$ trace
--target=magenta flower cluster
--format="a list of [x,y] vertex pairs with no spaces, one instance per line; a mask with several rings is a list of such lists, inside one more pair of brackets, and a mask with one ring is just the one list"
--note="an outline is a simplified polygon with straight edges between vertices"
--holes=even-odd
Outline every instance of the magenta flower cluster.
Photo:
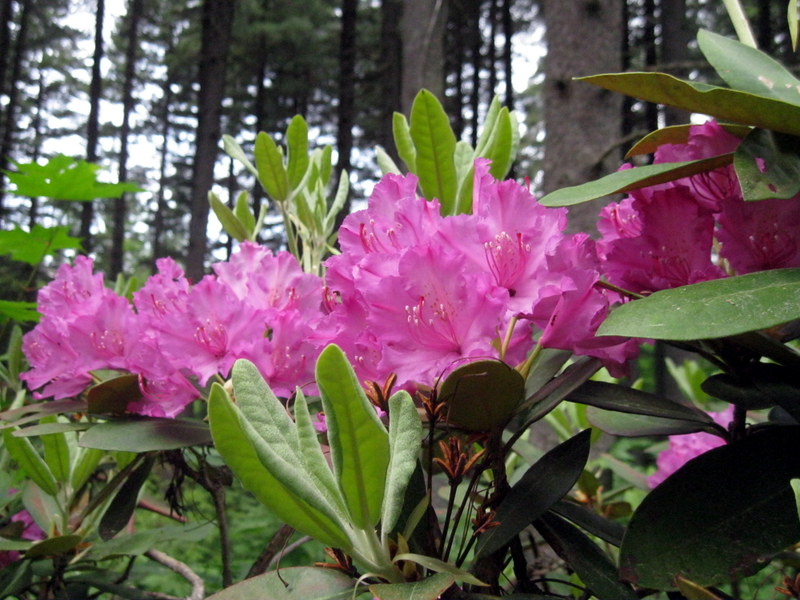
[[[23,376],[40,397],[66,398],[83,392],[101,369],[128,372],[139,376],[142,399],[129,405],[129,411],[155,416],[175,417],[213,377],[227,377],[236,358],[254,361],[277,394],[290,395],[298,385],[314,390],[313,367],[318,353],[331,342],[345,350],[361,379],[383,382],[393,372],[402,387],[430,385],[465,360],[497,357],[511,364],[520,364],[536,345],[600,358],[613,374],[620,375],[637,351],[636,340],[595,336],[598,327],[620,296],[597,283],[603,278],[632,292],[644,293],[738,273],[800,265],[800,233],[795,225],[800,222],[800,198],[744,203],[732,167],[632,192],[626,199],[603,208],[598,226],[602,237],[597,243],[585,234],[565,235],[566,210],[541,207],[527,189],[513,181],[498,182],[489,175],[487,160],[475,163],[472,214],[442,217],[438,202],[418,197],[416,176],[387,175],[377,184],[366,209],[347,216],[339,232],[340,254],[327,259],[325,280],[303,272],[293,256],[244,242],[229,261],[214,264],[214,272],[192,286],[175,262],[165,258],[131,302],[105,287],[90,258],[78,257],[73,266],[64,265],[39,295],[40,324],[24,338],[23,347],[32,369]],[[658,162],[696,159],[732,151],[740,141],[713,122],[692,128],[688,144],[662,146],[655,155]]]

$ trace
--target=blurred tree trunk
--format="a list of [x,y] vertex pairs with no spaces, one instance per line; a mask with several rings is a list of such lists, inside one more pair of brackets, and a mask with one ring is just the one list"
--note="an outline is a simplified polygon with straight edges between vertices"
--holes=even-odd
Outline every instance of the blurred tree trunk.
[[[170,108],[172,103],[172,80],[169,71],[162,85],[163,105],[162,112],[160,116],[161,126],[160,134],[162,139],[162,143],[159,154],[159,183],[157,195],[157,203],[155,213],[153,217],[152,240],[152,269],[155,270],[157,260],[164,255],[162,239],[164,228],[164,216],[166,208],[167,171],[169,159],[168,145],[171,134],[171,112]],[[171,43],[167,50],[172,51]]]
[[7,85],[8,99],[5,109],[3,134],[0,144],[0,177],[2,177],[2,190],[0,190],[0,219],[4,218],[5,214],[4,202],[5,192],[5,171],[9,165],[9,159],[14,139],[16,116],[16,110],[19,98],[19,90],[23,57],[26,51],[27,37],[32,0],[22,0],[19,25],[14,45],[11,78]]
[[[119,181],[123,182],[127,180],[128,160],[128,146],[130,130],[130,116],[133,110],[134,104],[133,92],[137,54],[139,24],[142,16],[143,0],[130,0],[128,7],[129,30],[128,29],[122,99],[123,107],[123,116],[120,134]],[[112,242],[110,256],[110,276],[113,281],[124,270],[124,250],[126,207],[126,196],[123,192],[120,197],[113,200],[113,219]]]
[[481,73],[483,62],[482,58],[483,34],[481,27],[481,0],[474,0],[471,4],[469,32],[471,50],[472,72],[472,84],[470,98],[470,110],[471,116],[470,120],[471,140],[473,147],[477,145],[480,101]]
[[415,96],[424,87],[442,101],[444,93],[444,38],[449,0],[404,0],[403,15],[401,23],[403,45],[402,54],[402,81],[401,102],[403,112],[408,115]]
[[[13,20],[14,13],[13,8],[13,0],[2,0],[2,4],[0,4],[0,95],[5,95],[7,92],[7,79],[8,59],[11,54],[11,24]],[[0,140],[4,135],[0,133]]]
[[503,0],[502,13],[502,28],[504,36],[503,56],[504,76],[506,88],[505,91],[505,105],[511,109],[513,108],[514,98],[512,60],[512,53],[513,21],[511,11],[512,0]]
[[403,47],[400,27],[403,11],[403,0],[382,0],[380,12],[381,25],[380,32],[380,61],[381,111],[380,128],[378,136],[378,143],[390,154],[397,163],[398,158],[395,149],[392,131],[392,113],[402,111],[401,99]]
[[[689,46],[692,36],[686,16],[686,0],[661,0],[661,55],[660,62],[668,67],[666,71],[678,77],[684,77],[688,74],[686,69],[669,66],[684,63],[690,58]],[[664,106],[664,125],[672,125],[689,122],[690,113],[668,106]]]
[[[548,192],[567,186],[583,183],[615,170],[619,167],[622,111],[622,96],[572,79],[574,77],[621,70],[624,25],[623,20],[623,0],[575,0],[570,3],[570,10],[565,10],[564,3],[557,0],[542,0],[546,29],[547,56],[545,60],[544,115],[546,132],[544,158],[544,191]],[[570,209],[570,230],[593,232],[599,208],[605,200],[575,206]]]
[[[350,171],[351,161],[351,153],[353,145],[353,128],[355,120],[355,92],[356,34],[358,0],[342,0],[341,32],[339,50],[339,99],[337,115],[338,124],[337,133],[337,141],[338,161],[336,169],[337,176],[346,170]],[[343,211],[346,215],[348,206]]]
[[[102,81],[101,64],[104,52],[103,41],[103,29],[105,0],[97,0],[95,16],[95,31],[94,50],[92,66],[92,73],[89,94],[90,108],[87,126],[87,144],[86,161],[91,162],[96,162],[98,157],[97,151],[99,139],[99,105],[102,92]],[[82,208],[79,235],[82,239],[83,251],[89,253],[92,249],[92,242],[91,227],[94,216],[94,204],[91,200],[82,204]]]
[[235,2],[231,0],[204,0],[202,7],[202,29],[199,77],[198,115],[192,181],[190,238],[186,264],[186,275],[195,283],[204,276],[204,265],[207,246],[207,229],[209,209],[208,194],[214,181],[214,170],[220,136],[220,122],[225,82],[226,66],[230,42]]

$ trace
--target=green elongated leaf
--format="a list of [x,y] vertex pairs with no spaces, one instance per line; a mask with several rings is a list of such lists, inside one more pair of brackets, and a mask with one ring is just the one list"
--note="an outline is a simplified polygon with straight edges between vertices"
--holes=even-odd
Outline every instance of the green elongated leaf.
[[251,209],[249,201],[249,195],[246,191],[242,191],[237,197],[235,204],[234,211],[235,216],[244,228],[247,234],[246,238],[253,241],[256,231],[256,218]]
[[390,458],[381,514],[382,533],[388,534],[393,531],[401,514],[408,485],[416,466],[421,447],[422,431],[422,424],[411,396],[404,390],[392,395],[389,400],[389,444]]
[[0,316],[18,322],[39,322],[40,316],[37,310],[37,306],[35,302],[16,301],[0,300]]
[[584,529],[593,535],[615,546],[620,547],[625,529],[620,523],[610,520],[583,506],[567,500],[560,500],[551,507],[550,511],[568,520]]
[[629,414],[599,409],[589,405],[586,414],[587,418],[593,426],[609,434],[624,437],[671,435],[685,434],[708,430],[708,426],[696,421],[681,420],[670,418],[666,418],[635,414]]
[[598,335],[613,335],[671,340],[689,340],[724,337],[767,328],[800,318],[800,304],[796,301],[800,294],[800,269],[777,269],[709,281],[656,292],[645,298],[632,301],[613,310],[599,328]]
[[454,215],[456,202],[456,173],[453,159],[456,143],[456,138],[450,126],[449,119],[441,105],[433,94],[423,89],[417,95],[412,106],[410,120],[410,134],[416,149],[416,168],[414,172],[419,177],[422,194],[429,200],[437,198],[441,205],[442,215]]
[[569,395],[568,400],[608,410],[633,414],[667,418],[705,424],[713,423],[713,419],[706,413],[692,406],[686,405],[652,394],[624,386],[605,382],[587,381]]
[[0,597],[7,598],[13,597],[25,592],[30,586],[33,581],[34,577],[31,561],[15,561],[0,571]]
[[491,144],[492,136],[496,127],[502,106],[501,102],[498,96],[494,96],[491,102],[483,123],[483,127],[480,133],[477,141],[474,155],[475,157],[486,156],[485,152]]
[[290,189],[296,188],[304,176],[309,164],[308,145],[308,127],[306,122],[301,115],[295,115],[290,122],[286,132],[287,156],[287,171],[288,181]]
[[334,472],[347,505],[354,525],[361,528],[373,528],[380,518],[389,462],[389,445],[388,434],[360,385],[351,365],[342,350],[337,346],[332,344],[327,346],[319,356],[316,367],[316,380],[319,388],[328,427],[328,435]]
[[502,180],[507,174],[513,161],[513,143],[512,120],[510,116],[508,108],[504,107],[499,112],[496,126],[491,139],[491,143],[484,155],[492,161],[489,173],[498,180]]
[[99,449],[78,447],[77,454],[73,468],[71,472],[70,483],[73,490],[80,490],[89,478],[94,472],[106,452]]
[[79,535],[63,535],[65,536],[51,537],[32,545],[25,554],[25,558],[35,558],[53,555],[57,556],[68,553],[74,549],[83,541],[83,537]]
[[458,368],[449,375],[442,384],[439,391],[439,399],[447,406],[446,417],[448,422],[469,431],[489,431],[505,425],[523,400],[525,383],[519,372],[502,362],[495,360],[482,360],[469,363]]
[[[683,144],[687,143],[691,127],[694,126],[690,124],[670,126],[661,128],[650,133],[638,141],[625,155],[626,159],[634,156],[653,153],[657,150],[659,146],[666,144]],[[727,132],[740,138],[744,138],[751,130],[751,127],[727,123],[719,123]]]
[[793,136],[758,129],[754,129],[737,148],[734,158],[734,167],[746,202],[774,198],[788,199],[797,194],[800,189],[800,158],[800,138]]
[[534,525],[556,553],[560,556],[572,567],[583,582],[599,600],[637,600],[638,596],[631,587],[619,580],[616,567],[608,556],[590,539],[575,527],[554,514],[545,513]]
[[598,359],[587,357],[583,357],[567,367],[564,372],[549,380],[525,400],[519,409],[526,421],[533,422],[542,418],[572,392],[592,377],[602,366]]
[[44,436],[57,433],[84,431],[91,428],[92,424],[87,422],[78,423],[66,422],[55,422],[29,426],[14,432],[15,437],[27,437]]
[[239,242],[245,241],[248,237],[248,232],[245,226],[228,206],[220,200],[218,196],[213,192],[209,192],[208,197],[210,206],[226,232]]
[[[760,388],[755,382],[755,377],[748,373],[746,377],[737,377],[733,374],[721,373],[709,377],[701,383],[701,389],[709,395],[723,400],[746,410],[758,410],[770,408],[776,405],[776,400],[773,395]],[[786,385],[786,397],[790,399],[800,398],[800,390],[793,386]],[[781,370],[777,365],[763,364],[762,367],[776,367]],[[780,382],[780,378],[776,377],[775,383]],[[769,380],[764,379],[766,384]],[[758,369],[756,365],[754,371]]]
[[[456,170],[456,175],[459,189],[462,189],[467,182],[473,178],[474,151],[468,142],[461,140],[456,143],[454,154],[454,163]],[[470,209],[471,207],[471,196],[470,198]],[[472,212],[470,211],[462,211],[465,212]]]
[[63,249],[75,249],[80,248],[80,239],[69,236],[69,230],[66,226],[46,228],[36,224],[30,231],[25,231],[20,228],[0,232],[0,254],[9,254],[13,260],[17,260],[34,266],[39,264],[46,256]]
[[88,411],[93,414],[122,414],[126,412],[128,404],[142,399],[142,393],[137,374],[125,374],[105,380],[90,388],[87,394],[88,402]]
[[329,497],[325,475],[319,471],[307,469],[298,438],[296,426],[288,414],[284,406],[273,393],[254,364],[246,360],[237,360],[232,369],[232,379],[237,408],[242,418],[242,427],[264,467],[291,492],[335,522],[344,521],[345,515],[340,508],[341,502],[337,503],[337,496]]
[[392,158],[382,146],[376,146],[376,156],[378,165],[383,175],[390,174],[400,174],[401,172],[399,168]]
[[192,523],[181,525],[169,526],[148,530],[138,530],[134,533],[116,537],[106,541],[101,541],[93,544],[86,557],[91,560],[100,560],[113,557],[126,556],[135,556],[143,554],[155,546],[167,541],[180,541],[186,543],[195,543],[205,541],[213,535],[215,528],[214,523],[204,523],[200,525]]
[[19,196],[38,197],[45,197],[58,200],[87,201],[99,198],[115,198],[126,192],[142,191],[139,187],[130,183],[105,183],[96,181],[100,166],[82,160],[78,160],[59,154],[50,159],[45,165],[34,163],[14,163],[17,171],[6,171],[6,175],[17,188],[12,192]]
[[23,369],[24,357],[22,350],[22,330],[17,323],[12,328],[9,338],[6,356],[6,363],[8,368],[9,384],[13,386],[13,382],[19,382],[19,376]]
[[288,198],[290,190],[287,171],[284,165],[283,154],[272,138],[264,132],[257,134],[254,152],[259,182],[272,200],[282,204]]
[[723,600],[721,598],[707,589],[691,581],[680,576],[676,576],[676,584],[678,589],[687,600]]
[[624,579],[641,586],[659,589],[675,589],[674,579],[677,574],[705,586],[751,574],[769,563],[769,557],[800,539],[800,524],[790,480],[800,475],[800,427],[774,427],[731,444],[713,449],[690,461],[646,496],[630,520],[620,552],[620,572]]
[[5,551],[24,551],[28,549],[32,546],[33,542],[25,540],[20,541],[18,540],[13,540],[0,537],[0,550]]
[[14,436],[11,429],[5,429],[2,434],[5,447],[9,454],[30,479],[49,496],[56,496],[58,492],[58,483],[53,473],[45,462],[35,449],[29,439]]
[[693,161],[653,164],[614,172],[599,179],[575,186],[560,189],[544,196],[539,202],[545,206],[552,207],[571,206],[613,194],[659,184],[715,169],[732,163],[734,154],[730,153]]
[[369,591],[379,600],[437,600],[455,581],[454,577],[447,573],[436,573],[430,577],[420,581],[397,584],[374,584],[369,587]]
[[413,173],[416,172],[416,156],[417,152],[411,134],[409,125],[405,116],[400,113],[394,112],[392,121],[393,135],[398,156],[404,163],[408,171]]
[[86,412],[86,403],[69,399],[55,400],[22,406],[1,412],[0,417],[5,423],[0,428],[4,429],[29,422],[38,420],[46,415],[82,412]]
[[175,449],[192,446],[211,444],[211,437],[208,426],[199,420],[132,417],[126,420],[99,423],[83,433],[79,441],[79,446],[104,450],[135,452],[143,452]]
[[259,173],[255,166],[251,162],[240,145],[236,142],[234,138],[229,135],[222,135],[223,144],[223,148],[226,154],[238,161],[254,176],[258,177]]
[[222,387],[214,383],[209,398],[209,421],[215,446],[225,461],[248,490],[283,522],[329,546],[345,549],[349,549],[350,545],[336,523],[307,502],[293,493],[264,467],[243,426],[241,414]]
[[495,518],[501,524],[488,530],[479,537],[476,547],[476,556],[485,556],[499,549],[568,493],[582,472],[589,455],[591,429],[587,429],[570,439],[549,451],[527,471],[519,481],[514,485],[498,507]]
[[319,489],[323,490],[344,515],[346,513],[346,507],[344,499],[325,458],[309,413],[305,396],[299,388],[297,388],[294,406],[299,455],[306,470],[310,473]]
[[486,586],[486,584],[468,572],[444,561],[429,556],[411,553],[403,553],[395,555],[393,562],[404,561],[409,561],[414,562],[430,570],[451,575],[456,582],[479,586]]
[[142,487],[146,482],[156,460],[155,455],[150,455],[133,470],[119,489],[105,511],[100,521],[98,531],[102,540],[106,541],[117,535],[129,522],[137,505],[140,491]]
[[754,126],[800,136],[800,107],[778,100],[736,90],[686,81],[661,73],[638,73],[632,72],[590,76],[579,79],[609,90],[615,91],[647,101],[675,107],[691,112],[696,112],[715,117],[719,120]]
[[[72,451],[66,437],[68,435],[75,435],[71,433],[59,432],[49,434],[41,435],[40,439],[42,444],[43,453],[45,462],[48,466],[58,482],[65,483],[69,481],[72,461]],[[63,423],[57,423],[57,417],[51,416],[42,420],[43,424],[56,425],[63,425]]]
[[789,28],[793,51],[796,51],[798,43],[798,11],[797,0],[789,0],[787,10],[787,19]]
[[772,98],[800,106],[800,81],[779,63],[761,51],[735,40],[704,30],[700,30],[697,37],[699,48],[710,64],[731,88],[765,97]]
[[294,567],[290,568],[281,568],[279,572],[270,572],[244,580],[208,597],[206,600],[352,600],[357,583],[342,572],[332,569],[309,567]]

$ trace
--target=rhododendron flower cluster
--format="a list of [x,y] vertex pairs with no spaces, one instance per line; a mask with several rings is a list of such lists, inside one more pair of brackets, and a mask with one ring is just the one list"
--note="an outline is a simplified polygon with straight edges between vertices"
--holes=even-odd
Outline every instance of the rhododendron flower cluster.
[[437,202],[418,197],[416,176],[388,175],[377,185],[366,209],[347,216],[338,234],[342,253],[326,261],[326,280],[302,272],[294,257],[284,252],[276,254],[253,243],[243,243],[229,261],[215,264],[214,272],[192,286],[174,260],[160,259],[157,271],[133,297],[132,303],[105,287],[90,258],[80,257],[73,264],[60,267],[53,282],[40,291],[39,306],[43,320],[23,341],[32,369],[24,377],[40,398],[76,396],[95,380],[93,373],[107,369],[138,374],[143,399],[128,406],[131,411],[154,416],[175,416],[215,376],[227,377],[236,358],[254,361],[276,393],[289,396],[297,386],[313,385],[313,365],[322,348],[333,341],[345,350],[361,378],[382,381],[394,372],[401,386],[430,385],[461,361],[498,356],[513,365],[523,361],[536,344],[599,357],[617,375],[636,350],[636,341],[595,337],[595,331],[618,296],[596,285],[602,272],[593,241],[583,234],[565,235],[566,211],[541,207],[526,188],[512,181],[498,182],[488,174],[488,161],[476,161],[472,214],[442,217]]
[[[598,227],[602,235],[597,247],[602,260],[604,274],[610,282],[637,293],[645,293],[722,277],[728,274],[744,274],[762,270],[800,266],[800,230],[795,225],[800,222],[800,195],[793,198],[745,202],[733,166],[729,165],[705,173],[634,191],[621,202],[609,204],[602,210]],[[655,163],[696,160],[735,151],[741,140],[712,120],[702,125],[692,126],[686,144],[663,144],[655,153]]]

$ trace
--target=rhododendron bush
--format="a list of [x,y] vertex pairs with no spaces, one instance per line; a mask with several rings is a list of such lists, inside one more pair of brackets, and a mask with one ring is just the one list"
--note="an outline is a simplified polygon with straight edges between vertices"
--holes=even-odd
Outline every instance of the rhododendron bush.
[[[656,73],[599,75],[587,80],[610,89],[709,115],[702,123],[659,130],[636,144],[617,173],[536,199],[527,186],[506,178],[515,150],[515,116],[494,100],[476,147],[456,140],[439,102],[425,90],[418,95],[409,118],[395,114],[394,131],[402,169],[381,149],[377,157],[384,172],[363,209],[348,215],[335,232],[336,214],[348,191],[344,173],[330,201],[331,150],[306,151],[309,130],[300,116],[289,124],[287,157],[267,134],[257,135],[254,160],[230,137],[224,148],[256,178],[284,217],[287,250],[273,251],[257,243],[263,215],[252,215],[243,195],[232,210],[212,194],[211,206],[238,246],[200,281],[190,282],[177,262],[164,257],[147,281],[109,288],[89,256],[61,265],[38,295],[39,324],[13,336],[4,375],[17,397],[5,413],[4,450],[24,474],[23,489],[6,500],[7,524],[0,532],[2,596],[47,597],[56,590],[107,591],[137,598],[136,581],[99,582],[90,569],[117,556],[141,554],[186,573],[152,547],[164,534],[188,541],[203,536],[187,526],[136,532],[137,497],[160,458],[182,472],[170,487],[172,498],[186,473],[214,496],[223,544],[227,530],[222,496],[234,477],[285,526],[263,534],[267,553],[275,553],[294,530],[327,546],[326,565],[268,571],[258,559],[245,582],[228,581],[212,598],[484,598],[488,597],[632,599],[664,593],[687,598],[734,598],[748,577],[768,564],[782,576],[770,588],[794,597],[800,470],[800,353],[800,182],[795,181],[800,110],[800,81],[754,48],[701,31],[699,48],[730,87],[701,86]],[[674,400],[629,385],[636,358],[657,340],[694,353],[707,366],[674,368],[689,398]],[[618,437],[659,436],[662,449],[653,464],[637,472],[602,431]],[[597,232],[566,234],[569,205],[619,192],[598,214]],[[541,553],[558,557],[558,566],[541,569]],[[611,454],[589,451],[612,443]]]

